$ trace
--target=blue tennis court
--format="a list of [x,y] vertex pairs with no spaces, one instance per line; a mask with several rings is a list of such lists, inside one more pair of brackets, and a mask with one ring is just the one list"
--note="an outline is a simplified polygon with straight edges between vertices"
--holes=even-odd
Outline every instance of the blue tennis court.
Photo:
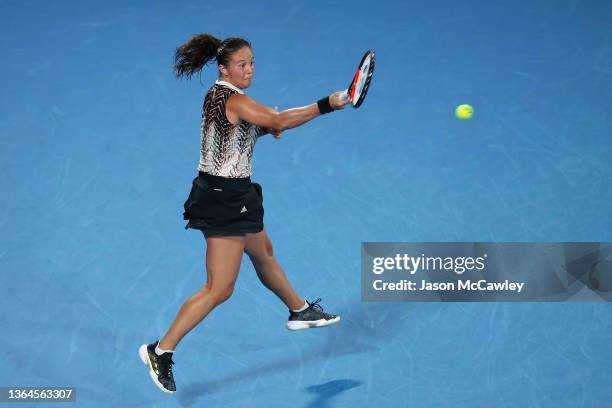
[[[398,2],[278,1],[213,3],[196,1],[58,2],[4,0],[0,2],[1,87],[0,114],[0,329],[2,344],[0,387],[75,386],[78,402],[52,406],[115,407],[612,407],[612,308],[606,303],[367,303],[360,300],[360,243],[460,241],[513,242],[612,241],[612,2],[571,0],[518,2],[464,1]],[[364,50],[377,50],[376,71],[364,106],[333,113],[285,133],[279,141],[267,135],[255,147],[253,180],[263,185],[266,225],[278,259],[298,292],[310,301],[322,297],[326,310],[343,315],[341,323],[321,330],[286,331],[287,308],[260,283],[246,255],[234,294],[184,339],[174,355],[177,394],[162,394],[152,383],[136,352],[140,344],[158,339],[169,326],[184,300],[205,283],[205,242],[200,232],[184,230],[183,205],[197,171],[203,96],[216,77],[214,65],[190,82],[173,79],[173,50],[194,34],[204,31],[222,37],[243,36],[252,42],[258,71],[247,93],[259,102],[282,109],[305,105],[347,85]],[[462,102],[474,105],[474,118],[460,122],[453,111]]]

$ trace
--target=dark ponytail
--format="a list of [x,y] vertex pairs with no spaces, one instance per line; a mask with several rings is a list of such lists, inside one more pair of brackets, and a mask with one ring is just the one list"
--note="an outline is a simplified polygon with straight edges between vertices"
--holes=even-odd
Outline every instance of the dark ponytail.
[[200,34],[194,36],[188,41],[179,47],[175,53],[175,61],[174,70],[177,78],[185,77],[189,79],[196,73],[202,70],[202,68],[216,58],[217,64],[227,66],[232,54],[243,47],[252,47],[248,41],[241,38],[229,38],[222,41],[211,35],[207,34]]
[[185,77],[189,80],[193,75],[198,72],[216,56],[217,49],[221,45],[222,41],[209,34],[194,35],[189,41],[178,47],[175,53],[175,73],[177,78]]

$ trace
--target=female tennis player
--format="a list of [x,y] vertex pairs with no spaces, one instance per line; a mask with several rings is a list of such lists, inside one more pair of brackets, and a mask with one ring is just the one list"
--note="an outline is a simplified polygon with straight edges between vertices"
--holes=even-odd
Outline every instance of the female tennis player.
[[202,230],[206,241],[206,284],[183,304],[169,330],[159,341],[141,346],[139,350],[140,359],[148,366],[151,378],[162,391],[172,393],[176,391],[172,368],[172,354],[180,340],[216,307],[231,296],[244,252],[248,255],[262,284],[276,294],[289,309],[288,329],[295,330],[325,326],[338,322],[341,316],[325,313],[318,300],[312,302],[305,301],[292,287],[273,254],[272,244],[263,224],[263,199],[261,185],[251,182],[253,149],[258,137],[270,133],[280,139],[282,131],[299,126],[320,115],[343,108],[349,101],[338,91],[310,105],[280,112],[258,103],[243,92],[252,84],[255,69],[252,48],[249,42],[240,38],[229,38],[222,41],[208,34],[195,36],[177,49],[175,56],[175,71],[177,78],[189,78],[215,59],[220,77],[206,94],[203,107],[199,169],[199,174],[193,181],[191,191],[185,205],[184,217],[188,222],[186,227]]

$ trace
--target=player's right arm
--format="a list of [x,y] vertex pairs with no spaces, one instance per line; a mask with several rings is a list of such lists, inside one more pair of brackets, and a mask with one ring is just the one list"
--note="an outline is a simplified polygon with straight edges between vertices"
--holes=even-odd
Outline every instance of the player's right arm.
[[[280,131],[297,127],[321,115],[317,103],[315,103],[302,107],[289,109],[279,112],[264,105],[258,103],[246,95],[242,94],[234,94],[228,98],[226,109],[228,120],[233,123],[237,123],[241,120],[263,127]],[[330,104],[334,110],[341,109],[349,102],[342,99],[342,92],[336,92],[330,96]]]

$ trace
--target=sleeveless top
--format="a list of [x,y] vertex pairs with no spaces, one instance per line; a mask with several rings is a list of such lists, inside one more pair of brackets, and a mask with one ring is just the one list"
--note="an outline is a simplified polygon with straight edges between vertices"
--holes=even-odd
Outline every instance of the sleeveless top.
[[252,176],[252,159],[254,147],[258,137],[266,133],[266,129],[241,120],[236,126],[229,122],[226,116],[226,106],[227,100],[231,95],[244,92],[240,89],[227,82],[217,80],[214,86],[209,89],[204,101],[201,128],[201,140],[199,170],[215,176],[230,178],[243,178]]

